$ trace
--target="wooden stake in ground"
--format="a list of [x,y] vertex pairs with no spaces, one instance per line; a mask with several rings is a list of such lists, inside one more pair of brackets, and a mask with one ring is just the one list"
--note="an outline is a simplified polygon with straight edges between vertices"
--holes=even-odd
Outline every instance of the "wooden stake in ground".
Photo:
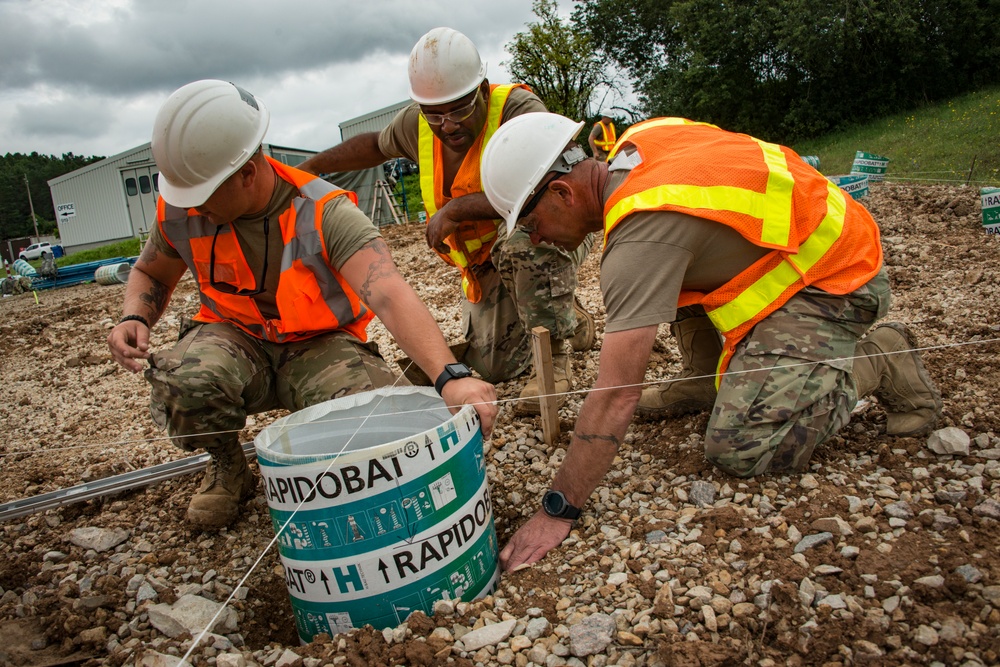
[[546,445],[553,446],[559,437],[560,431],[558,412],[558,399],[554,396],[555,390],[553,366],[549,330],[542,326],[532,328],[532,346],[534,367],[539,389],[539,401],[543,435]]

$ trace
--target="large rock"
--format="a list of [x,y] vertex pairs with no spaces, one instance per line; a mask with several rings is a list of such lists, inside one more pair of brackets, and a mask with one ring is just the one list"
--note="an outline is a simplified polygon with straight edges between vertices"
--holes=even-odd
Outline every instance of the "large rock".
[[971,441],[969,436],[963,430],[956,427],[948,427],[934,431],[928,438],[928,446],[930,450],[940,455],[955,455],[964,456],[969,454]]
[[[172,638],[180,636],[186,632],[195,637],[202,632],[223,605],[199,596],[189,594],[181,597],[173,604],[160,604],[151,606],[148,610],[149,621],[159,631]],[[237,616],[234,610],[227,607],[218,616],[209,631],[226,633],[237,630]]]
[[577,657],[583,657],[602,653],[611,642],[616,630],[615,620],[606,614],[594,614],[584,619],[578,623],[570,627],[569,637],[570,641],[570,652]]
[[468,633],[462,636],[461,642],[465,651],[472,652],[477,651],[486,646],[494,646],[507,639],[512,632],[517,622],[516,618],[510,620],[488,625]]
[[68,537],[71,543],[85,549],[92,549],[98,552],[103,552],[111,549],[127,540],[130,534],[127,530],[120,528],[111,529],[95,527],[84,527],[71,530]]

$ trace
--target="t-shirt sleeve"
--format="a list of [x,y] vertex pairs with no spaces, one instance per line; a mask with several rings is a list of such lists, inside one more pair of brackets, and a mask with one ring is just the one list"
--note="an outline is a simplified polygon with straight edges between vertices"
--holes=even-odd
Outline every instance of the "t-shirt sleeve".
[[162,234],[159,224],[155,220],[150,228],[150,234],[147,241],[159,252],[171,258],[180,259],[181,256]]
[[673,321],[676,316],[677,303],[686,271],[693,257],[691,250],[649,233],[665,223],[653,218],[673,215],[661,213],[638,213],[630,216],[613,230],[601,260],[600,282],[607,315],[605,328],[607,332],[623,331]]
[[506,122],[513,118],[527,113],[538,112],[546,112],[547,110],[541,99],[532,92],[523,88],[518,87],[511,90],[506,102],[501,118],[501,124]]
[[327,203],[324,209],[323,220],[323,234],[332,267],[339,271],[346,261],[365,244],[381,236],[378,230],[365,214],[345,196],[340,196]]
[[404,157],[414,162],[418,162],[419,150],[419,132],[418,128],[419,108],[415,103],[401,110],[380,133],[378,139],[378,145],[381,152],[389,158],[398,157]]

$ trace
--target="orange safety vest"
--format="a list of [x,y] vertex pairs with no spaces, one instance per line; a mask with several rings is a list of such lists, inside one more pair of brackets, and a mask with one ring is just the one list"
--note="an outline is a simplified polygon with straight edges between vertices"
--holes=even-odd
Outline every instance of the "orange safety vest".
[[[280,343],[298,341],[335,330],[347,331],[362,341],[367,341],[366,327],[374,315],[339,273],[331,267],[322,228],[324,206],[336,197],[346,196],[357,204],[356,194],[335,187],[322,179],[267,158],[278,177],[294,185],[300,193],[278,219],[284,246],[280,261],[281,271],[275,296],[279,319],[266,319],[252,297],[225,294],[210,286],[210,251],[217,226],[198,214],[194,208],[186,210],[171,206],[160,197],[157,203],[158,225],[163,236],[177,251],[199,283],[201,309],[194,319],[201,322],[228,322],[258,338]],[[219,231],[215,252],[216,277],[243,289],[255,289],[257,277],[252,274],[230,224]]]
[[737,344],[752,328],[808,285],[842,296],[862,286],[879,272],[883,259],[878,227],[868,211],[804,162],[792,149],[680,118],[658,118],[634,125],[622,136],[608,160],[627,143],[635,145],[642,160],[605,204],[605,244],[611,231],[632,213],[660,210],[680,212],[728,225],[757,246],[774,249],[727,283],[710,293],[682,290],[677,306],[700,304],[725,339],[717,373],[725,372]]
[[603,121],[599,121],[598,124],[602,131],[602,136],[601,140],[595,139],[595,143],[603,152],[609,152],[616,143],[616,130],[613,122],[609,121],[608,125],[604,125]]
[[[486,122],[483,130],[467,153],[452,183],[449,196],[444,194],[444,184],[442,151],[443,145],[434,135],[428,123],[420,115],[419,122],[419,165],[421,190],[428,220],[451,199],[483,191],[480,176],[480,164],[483,150],[500,124],[503,108],[512,89],[517,88],[531,89],[523,84],[493,85],[491,89]],[[437,252],[444,261],[460,269],[462,277],[462,289],[468,301],[478,303],[482,298],[482,289],[471,267],[489,262],[490,252],[497,236],[497,229],[502,220],[465,221],[454,233],[444,239],[450,249],[448,253]]]

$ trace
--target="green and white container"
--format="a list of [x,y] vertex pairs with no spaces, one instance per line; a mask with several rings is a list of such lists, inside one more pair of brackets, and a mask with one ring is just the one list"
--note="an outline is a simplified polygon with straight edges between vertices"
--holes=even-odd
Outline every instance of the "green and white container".
[[434,390],[421,387],[383,388],[330,401],[296,412],[267,426],[254,441],[299,637],[305,643],[320,633],[334,634],[367,624],[379,629],[400,625],[415,610],[432,613],[433,604],[440,599],[471,600],[492,593],[499,578],[498,549],[485,465],[479,417],[471,405],[452,416]]
[[827,178],[855,200],[860,199],[869,193],[869,177],[862,174],[845,175],[831,176]]
[[996,187],[984,187],[980,190],[983,227],[988,234],[1000,234],[1000,188]]
[[889,158],[861,151],[857,151],[851,170],[851,174],[860,174],[867,175],[870,182],[878,182],[883,181],[888,168]]
[[94,278],[96,283],[103,285],[123,284],[127,282],[131,267],[128,261],[119,263],[104,265],[96,268]]
[[818,156],[812,155],[807,155],[805,156],[801,156],[802,160],[814,168],[818,170],[820,166],[820,160]]

